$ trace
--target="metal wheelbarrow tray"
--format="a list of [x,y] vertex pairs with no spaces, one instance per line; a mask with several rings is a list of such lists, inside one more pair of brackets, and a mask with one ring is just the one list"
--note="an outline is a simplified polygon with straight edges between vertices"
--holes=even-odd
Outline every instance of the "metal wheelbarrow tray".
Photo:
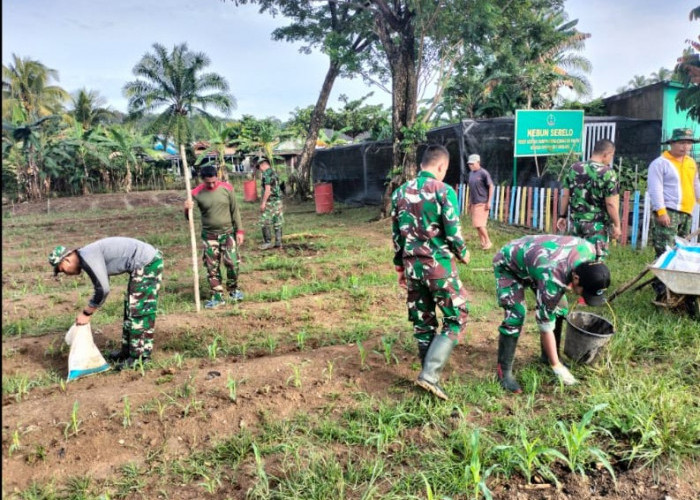
[[650,267],[651,272],[672,292],[679,295],[700,295],[700,272],[696,272],[677,270],[662,269],[655,267]]

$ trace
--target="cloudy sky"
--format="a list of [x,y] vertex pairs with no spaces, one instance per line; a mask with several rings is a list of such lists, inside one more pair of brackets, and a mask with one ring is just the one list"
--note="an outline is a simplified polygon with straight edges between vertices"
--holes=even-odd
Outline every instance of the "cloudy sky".
[[[272,41],[270,35],[273,29],[284,24],[284,20],[260,13],[252,6],[236,7],[233,3],[220,0],[2,0],[2,57],[4,66],[10,62],[12,54],[37,60],[59,72],[61,86],[70,92],[85,88],[98,91],[112,107],[125,112],[127,104],[121,92],[124,83],[134,78],[130,71],[156,41],[168,48],[185,41],[190,49],[206,53],[211,59],[209,70],[225,76],[238,103],[233,118],[248,114],[261,118],[273,115],[285,121],[294,109],[314,104],[328,65],[323,54],[300,54],[298,45]],[[579,19],[579,29],[592,35],[583,54],[594,64],[590,77],[594,97],[613,95],[635,75],[648,76],[662,67],[672,68],[690,38],[696,40],[700,31],[700,21],[690,22],[688,15],[700,0],[566,0],[566,9],[571,19]],[[374,90],[370,103],[390,104],[390,97],[380,89],[367,87],[360,79],[337,81],[329,102],[330,107],[339,108],[338,96],[345,94],[354,100]]]

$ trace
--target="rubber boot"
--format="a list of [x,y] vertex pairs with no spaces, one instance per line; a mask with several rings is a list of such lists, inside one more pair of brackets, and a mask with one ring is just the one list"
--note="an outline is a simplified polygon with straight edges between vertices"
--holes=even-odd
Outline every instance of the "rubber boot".
[[125,360],[129,358],[129,345],[122,342],[122,346],[120,350],[114,350],[108,353],[108,360],[115,362],[120,362]]
[[453,349],[455,342],[445,335],[436,335],[431,342],[424,359],[422,370],[416,381],[416,385],[430,392],[439,398],[445,400],[449,399],[447,395],[438,383],[440,378],[441,373]]
[[497,373],[498,379],[502,387],[507,390],[514,393],[521,393],[522,389],[517,382],[512,373],[512,368],[514,360],[515,351],[519,337],[501,334],[499,336]]
[[262,250],[266,250],[271,248],[272,246],[271,239],[271,235],[269,226],[263,226],[262,229],[263,240],[263,244],[259,247]]
[[431,341],[422,340],[418,340],[418,356],[420,360],[421,364],[421,368],[423,366],[425,358],[431,343]]
[[282,227],[277,227],[279,228],[275,228],[275,242],[274,247],[277,248],[281,248],[282,246]]
[[[564,318],[560,316],[557,316],[553,333],[554,333],[555,340],[557,352],[558,357],[561,358],[560,351],[561,336]],[[549,365],[549,360],[541,343],[541,352],[540,361],[545,364]],[[559,360],[564,364],[563,361]]]

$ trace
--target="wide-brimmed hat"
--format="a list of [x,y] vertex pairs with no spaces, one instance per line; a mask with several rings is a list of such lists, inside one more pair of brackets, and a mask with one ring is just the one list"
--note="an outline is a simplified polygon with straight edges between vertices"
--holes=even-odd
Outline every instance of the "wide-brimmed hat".
[[695,139],[692,129],[688,128],[678,128],[673,130],[670,138],[666,141],[662,142],[662,144],[669,144],[674,142],[685,141],[690,141],[694,143],[700,142],[700,139]]
[[609,286],[611,277],[609,269],[603,261],[594,261],[592,262],[586,262],[578,265],[574,271],[579,276],[579,284],[583,289],[582,296],[588,306],[602,306],[606,303],[605,292]]
[[58,266],[63,260],[66,257],[74,250],[69,250],[65,247],[61,245],[57,245],[54,249],[49,255],[48,260],[49,264],[53,266],[55,276],[59,273]]

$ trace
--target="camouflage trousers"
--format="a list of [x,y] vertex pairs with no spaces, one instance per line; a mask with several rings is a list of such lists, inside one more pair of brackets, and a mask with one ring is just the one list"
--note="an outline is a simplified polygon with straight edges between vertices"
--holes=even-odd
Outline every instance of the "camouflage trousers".
[[572,220],[572,235],[582,238],[596,246],[598,242],[601,242],[601,247],[606,257],[609,253],[609,237],[607,223],[599,221]]
[[458,276],[452,276],[447,278],[419,280],[407,277],[407,296],[408,318],[414,325],[414,337],[421,342],[430,342],[437,332],[438,328],[438,321],[436,313],[436,306],[441,310],[443,317],[442,333],[456,343],[462,342],[468,316],[469,309],[466,292]]
[[150,358],[153,348],[153,341],[158,299],[158,292],[162,284],[163,261],[162,253],[158,250],[152,261],[143,267],[134,271],[130,274],[124,306],[124,317],[123,322],[122,345],[129,345],[129,355],[133,358],[141,357],[145,359]]
[[261,214],[260,223],[261,227],[268,227],[272,224],[273,229],[281,228],[284,222],[283,209],[282,200],[278,200],[274,201],[269,201],[266,205],[265,211]]
[[[497,301],[499,306],[504,309],[504,318],[501,324],[498,328],[499,333],[505,335],[519,337],[527,314],[527,308],[525,296],[525,290],[528,288],[532,289],[532,285],[523,281],[511,273],[507,267],[500,265],[495,265],[494,269],[497,287]],[[565,316],[568,312],[567,308],[558,308],[555,312],[557,316]]]
[[239,260],[237,250],[237,246],[234,233],[232,231],[223,233],[209,232],[202,232],[203,254],[203,260],[207,273],[208,282],[212,292],[212,299],[222,301],[224,300],[225,290],[222,283],[222,274],[220,268],[221,260],[226,268],[226,290],[233,291],[237,289],[238,276],[239,272]]
[[675,236],[685,237],[690,233],[691,225],[691,215],[678,211],[667,209],[667,213],[670,219],[670,224],[667,228],[657,223],[656,217],[652,214],[651,242],[655,250],[657,258],[665,252],[667,246],[672,247],[675,245]]

